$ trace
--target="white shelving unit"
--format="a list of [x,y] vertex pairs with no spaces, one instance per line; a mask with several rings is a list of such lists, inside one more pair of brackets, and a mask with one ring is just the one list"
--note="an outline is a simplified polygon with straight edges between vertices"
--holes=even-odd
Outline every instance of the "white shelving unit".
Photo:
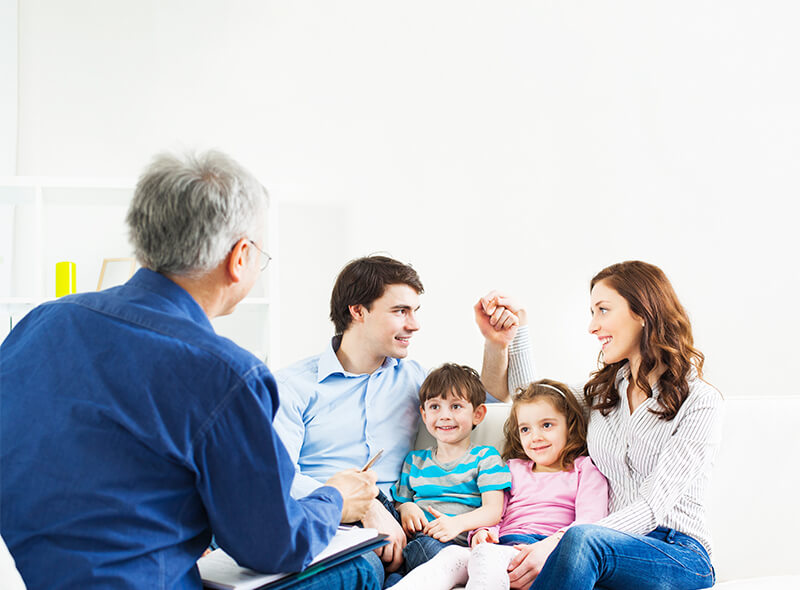
[[[12,326],[37,305],[55,297],[55,263],[64,260],[76,262],[78,292],[95,290],[103,259],[133,256],[124,219],[136,183],[131,179],[28,177],[0,177],[0,340],[4,339]],[[241,303],[232,315],[212,320],[217,332],[231,339],[274,366],[279,366],[276,346],[278,330],[276,287],[277,274],[277,207],[271,206],[268,215],[268,249],[274,260],[256,284],[250,296]]]

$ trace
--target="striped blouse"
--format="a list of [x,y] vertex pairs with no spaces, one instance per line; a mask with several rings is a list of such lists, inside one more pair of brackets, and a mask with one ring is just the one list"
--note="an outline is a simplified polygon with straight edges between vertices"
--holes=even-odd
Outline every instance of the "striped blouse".
[[[689,394],[673,420],[665,421],[648,410],[661,408],[658,403],[658,386],[653,387],[653,396],[647,399],[631,414],[626,393],[629,384],[630,370],[626,364],[617,372],[616,383],[621,402],[605,417],[597,410],[590,411],[587,441],[590,455],[609,483],[609,515],[595,524],[634,534],[645,534],[660,526],[675,529],[696,539],[711,553],[711,535],[707,523],[706,500],[713,463],[721,440],[723,403],[720,393],[713,387],[695,376],[689,376]],[[533,380],[533,371],[527,327],[522,327],[523,335],[508,355],[515,357],[514,372],[509,371],[509,387],[512,392]],[[584,404],[583,389],[572,388],[577,400]]]

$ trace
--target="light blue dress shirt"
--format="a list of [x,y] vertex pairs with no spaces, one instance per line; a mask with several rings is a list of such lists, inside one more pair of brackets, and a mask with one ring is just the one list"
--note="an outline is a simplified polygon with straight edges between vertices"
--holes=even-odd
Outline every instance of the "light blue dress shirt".
[[427,372],[414,360],[386,358],[381,368],[370,374],[352,374],[344,370],[334,351],[334,338],[321,355],[308,358],[275,373],[281,403],[273,425],[299,470],[292,486],[292,496],[302,497],[320,486],[330,477],[341,470],[361,467],[382,448],[385,452],[373,468],[377,475],[379,488],[388,496],[391,487],[398,479],[405,456],[413,446],[420,418],[418,392]]

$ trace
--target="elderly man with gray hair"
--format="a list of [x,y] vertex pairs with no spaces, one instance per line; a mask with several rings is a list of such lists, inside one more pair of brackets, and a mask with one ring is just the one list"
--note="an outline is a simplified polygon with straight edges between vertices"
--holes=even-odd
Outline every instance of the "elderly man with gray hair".
[[[259,359],[214,332],[209,319],[229,313],[245,297],[270,259],[263,251],[266,191],[252,175],[224,154],[211,152],[194,157],[158,156],[140,178],[127,218],[132,242],[142,268],[124,285],[101,292],[71,295],[35,308],[18,325],[0,347],[0,498],[0,530],[29,588],[202,588],[196,561],[210,541],[212,528],[220,545],[241,564],[264,572],[299,571],[330,541],[340,521],[360,521],[377,492],[374,473],[351,470],[337,474],[305,498],[293,499],[289,493],[296,469],[271,425],[279,400],[273,375]],[[296,588],[372,588],[378,585],[366,560],[358,558],[297,584]]]

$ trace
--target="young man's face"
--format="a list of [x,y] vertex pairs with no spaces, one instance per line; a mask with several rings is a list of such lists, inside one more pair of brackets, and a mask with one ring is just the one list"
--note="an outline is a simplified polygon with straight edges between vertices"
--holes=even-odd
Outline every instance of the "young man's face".
[[362,317],[360,329],[363,343],[376,358],[380,357],[403,358],[407,356],[411,337],[419,328],[417,313],[419,309],[419,294],[410,286],[403,284],[394,284],[387,286],[383,295],[372,303],[369,310],[361,308]]

